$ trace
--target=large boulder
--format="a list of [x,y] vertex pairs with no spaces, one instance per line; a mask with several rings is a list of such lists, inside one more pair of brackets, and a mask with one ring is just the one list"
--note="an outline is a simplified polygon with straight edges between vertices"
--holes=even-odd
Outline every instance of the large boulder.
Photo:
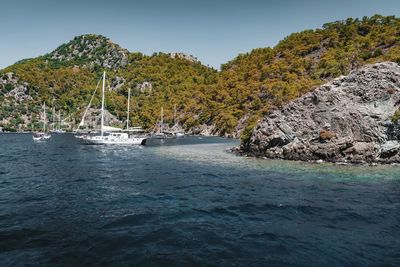
[[347,76],[342,76],[287,104],[280,109],[274,111],[259,122],[253,131],[249,144],[240,148],[242,152],[252,156],[296,160],[321,160],[336,162],[368,163],[377,162],[387,163],[400,162],[399,125],[392,121],[392,116],[399,107],[400,101],[400,65],[390,62],[385,62],[366,66],[352,72]]

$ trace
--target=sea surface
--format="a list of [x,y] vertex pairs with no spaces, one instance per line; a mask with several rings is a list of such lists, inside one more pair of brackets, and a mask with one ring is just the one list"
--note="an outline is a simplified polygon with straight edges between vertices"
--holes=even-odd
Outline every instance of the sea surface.
[[400,166],[345,166],[256,159],[236,156],[225,151],[239,144],[237,140],[217,138],[189,137],[177,140],[152,140],[146,147],[83,145],[70,134],[54,135],[49,142],[34,143],[30,134],[0,134],[0,266],[400,266]]

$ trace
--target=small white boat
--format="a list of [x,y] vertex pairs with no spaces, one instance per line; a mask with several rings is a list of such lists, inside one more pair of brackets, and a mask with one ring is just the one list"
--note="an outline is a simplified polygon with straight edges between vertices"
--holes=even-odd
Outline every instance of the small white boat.
[[176,109],[176,105],[174,105],[174,124],[170,130],[170,132],[174,139],[175,138],[181,138],[185,136],[185,132],[183,128],[180,125],[177,120]]
[[180,138],[185,136],[185,132],[184,131],[177,121],[176,116],[176,105],[174,105],[174,125],[171,127],[167,126],[169,125],[164,125],[163,114],[163,108],[161,108],[161,112],[160,121],[156,124],[155,128],[158,130],[152,134],[150,138],[157,139],[171,139]]
[[36,141],[48,141],[51,137],[51,135],[47,133],[46,132],[46,106],[44,102],[43,111],[43,132],[41,132],[33,133],[33,140]]
[[66,131],[61,129],[56,129],[50,132],[58,134],[62,133],[66,133]]
[[166,133],[164,133],[164,129],[163,114],[163,107],[161,107],[160,117],[160,121],[158,121],[155,127],[157,130],[157,131],[152,133],[151,136],[152,139],[166,139],[168,137]]
[[175,135],[177,138],[180,138],[185,136],[185,133],[183,132],[176,132]]
[[47,133],[41,132],[37,132],[39,133],[34,133],[33,136],[33,140],[36,141],[48,141],[51,137],[51,135]]

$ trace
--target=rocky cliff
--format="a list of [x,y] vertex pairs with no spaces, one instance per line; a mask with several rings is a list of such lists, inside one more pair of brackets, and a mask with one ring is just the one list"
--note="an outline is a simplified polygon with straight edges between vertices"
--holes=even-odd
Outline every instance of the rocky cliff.
[[397,63],[385,62],[372,65],[368,65],[345,76],[340,77],[297,99],[272,112],[257,124],[248,143],[241,146],[240,151],[250,156],[306,161],[321,160],[333,162],[370,163],[378,162],[385,163],[400,162],[399,124],[394,115],[400,104],[400,67]]

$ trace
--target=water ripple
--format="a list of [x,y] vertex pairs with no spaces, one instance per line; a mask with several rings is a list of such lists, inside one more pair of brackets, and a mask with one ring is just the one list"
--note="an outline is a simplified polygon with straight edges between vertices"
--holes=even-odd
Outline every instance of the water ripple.
[[400,266],[399,242],[400,238],[400,191],[399,166],[337,166],[333,164],[315,164],[242,158],[226,152],[227,148],[239,144],[236,140],[194,137],[162,142],[153,139],[147,147],[93,146],[80,145],[71,135],[56,135],[47,143],[33,143],[30,135],[0,134],[0,266],[230,266],[383,266]]

